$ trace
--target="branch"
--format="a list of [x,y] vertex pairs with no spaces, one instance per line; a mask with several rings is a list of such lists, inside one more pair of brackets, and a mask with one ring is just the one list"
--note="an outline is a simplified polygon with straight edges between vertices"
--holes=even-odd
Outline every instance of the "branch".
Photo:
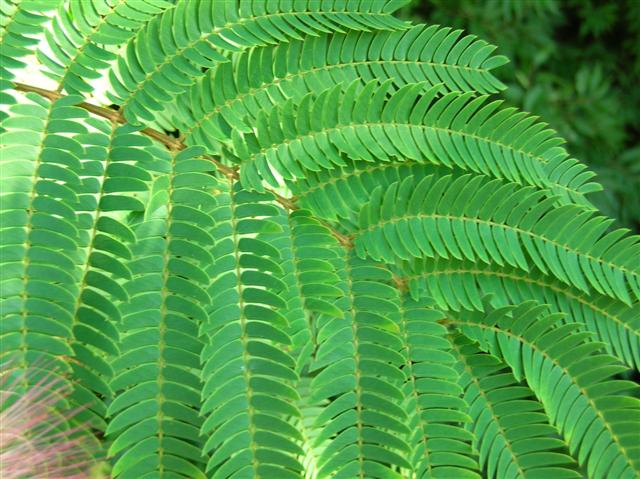
[[[129,123],[119,111],[107,107],[103,107],[86,102],[82,102],[75,105],[96,115],[120,124]],[[143,128],[140,133],[153,139],[161,143],[171,150],[181,150],[187,147],[184,143],[177,139],[157,130],[150,128]],[[16,90],[18,91],[35,93],[52,101],[55,101],[65,96],[60,93],[17,82],[13,82]],[[213,162],[221,173],[231,179],[237,180],[239,176],[237,169],[225,165],[215,158],[209,155],[203,155],[208,159]],[[295,210],[299,208],[296,204],[294,200],[280,195],[272,190],[267,190],[274,195],[274,200],[288,210]],[[340,244],[350,249],[352,245],[351,238],[337,231],[327,223],[322,223],[329,228]]]
[[405,277],[398,276],[394,274],[392,277],[392,281],[394,285],[400,292],[404,293],[408,291],[409,290],[408,283],[408,279]]
[[[129,123],[119,111],[85,102],[80,102],[77,106],[86,110],[96,115],[121,124]],[[185,149],[187,145],[172,137],[152,128],[143,128],[140,133],[153,139],[163,144],[170,149],[175,150],[180,150]],[[19,91],[36,93],[52,101],[55,101],[65,96],[60,93],[21,83],[14,82],[15,89]],[[220,172],[226,176],[238,179],[238,174],[235,169],[223,164],[217,159],[208,155],[204,155],[215,164]]]

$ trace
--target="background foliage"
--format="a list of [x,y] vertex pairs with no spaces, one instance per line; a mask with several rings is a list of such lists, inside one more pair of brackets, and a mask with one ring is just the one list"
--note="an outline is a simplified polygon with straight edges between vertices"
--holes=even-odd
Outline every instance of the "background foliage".
[[498,46],[500,53],[510,58],[510,62],[495,73],[509,88],[500,94],[510,103],[540,116],[567,140],[570,152],[597,172],[605,191],[593,194],[592,199],[603,212],[619,220],[619,224],[640,231],[640,0],[413,0],[399,14],[413,20],[465,29]]
[[[1,201],[0,374],[11,381],[0,393],[27,400],[48,377],[56,391],[43,397],[51,420],[43,443],[71,434],[97,458],[107,456],[113,478],[121,479],[354,479],[527,479],[548,478],[635,479],[640,472],[640,385],[629,380],[640,365],[640,240],[592,207],[591,194],[601,189],[577,153],[604,155],[622,148],[633,134],[633,118],[622,113],[626,100],[611,93],[618,87],[606,62],[574,77],[559,66],[536,95],[536,81],[556,52],[545,41],[562,25],[560,7],[552,3],[473,3],[454,5],[461,12],[486,9],[530,33],[512,30],[514,45],[532,38],[522,55],[515,47],[501,51],[478,36],[490,21],[469,22],[470,35],[446,26],[406,23],[394,16],[405,0],[2,0],[0,91]],[[630,224],[634,190],[619,186],[605,206]],[[509,105],[514,103],[560,117],[575,151],[543,120]],[[18,422],[23,401],[12,399],[0,408]],[[606,26],[591,24],[579,35],[606,36]],[[88,466],[82,456],[67,466],[82,475]],[[516,56],[516,66],[499,69],[509,61],[501,52]],[[577,15],[584,4],[561,6]],[[433,12],[444,16],[452,4],[443,4]],[[631,170],[616,178],[635,181]]]

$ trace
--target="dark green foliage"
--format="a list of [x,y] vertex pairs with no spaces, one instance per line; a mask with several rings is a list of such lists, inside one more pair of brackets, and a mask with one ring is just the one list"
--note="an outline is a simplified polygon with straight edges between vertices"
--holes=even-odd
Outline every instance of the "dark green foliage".
[[604,192],[593,195],[592,199],[603,212],[618,219],[621,225],[640,231],[640,90],[637,85],[640,74],[640,2],[633,0],[412,0],[400,13],[403,17],[467,30],[498,46],[500,53],[512,59],[510,64],[498,70],[496,76],[508,86],[503,95],[508,102],[540,116],[566,140],[568,150],[587,164],[598,174],[598,179],[605,187]]
[[[86,440],[99,445],[117,479],[404,479],[545,479],[552,478],[633,479],[640,473],[640,402],[634,377],[640,364],[640,239],[598,212],[600,186],[594,173],[572,156],[618,153],[629,161],[627,117],[607,118],[596,129],[589,116],[619,108],[604,84],[617,84],[607,65],[577,74],[577,92],[594,105],[573,98],[561,109],[549,96],[564,91],[565,70],[553,87],[536,71],[550,37],[563,15],[584,15],[582,36],[606,36],[616,8],[548,2],[457,2],[470,23],[480,11],[509,21],[539,42],[514,49],[515,68],[486,41],[446,26],[408,24],[393,14],[405,0],[64,0],[53,2],[1,0],[7,61],[2,74],[0,213],[0,365],[23,369],[51,369],[72,394],[52,412],[81,414],[60,426]],[[548,124],[511,103],[559,115],[580,115],[581,122],[557,123],[569,144]],[[550,50],[548,58],[579,60],[580,55]],[[525,82],[539,79],[543,94]],[[450,3],[429,15],[446,15]],[[524,76],[522,64],[536,67]]]

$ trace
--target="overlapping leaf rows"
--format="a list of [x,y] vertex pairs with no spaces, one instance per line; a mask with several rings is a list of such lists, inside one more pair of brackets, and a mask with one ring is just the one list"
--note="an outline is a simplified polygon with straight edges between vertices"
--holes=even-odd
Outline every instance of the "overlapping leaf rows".
[[393,333],[399,332],[399,308],[396,290],[386,283],[391,282],[391,275],[386,269],[348,257],[335,260],[343,282],[344,296],[336,303],[345,313],[344,317],[318,317],[318,348],[310,371],[316,371],[311,384],[310,404],[330,400],[314,422],[321,431],[316,440],[316,445],[327,441],[318,460],[318,476],[349,477],[403,477],[393,470],[412,468],[407,457],[410,450],[407,441],[410,431],[407,425],[408,416],[403,407],[403,395],[400,389],[405,378],[400,368],[405,362],[400,341]]
[[[588,475],[596,479],[612,477],[635,478],[640,470],[640,447],[638,443],[637,424],[640,402],[637,398],[620,394],[638,390],[638,385],[632,382],[615,379],[613,375],[625,370],[613,357],[598,353],[599,344],[585,341],[586,333],[577,332],[579,327],[574,324],[556,325],[563,313],[547,314],[545,306],[531,301],[514,308],[509,307],[479,314],[469,313],[453,320],[467,336],[479,342],[481,348],[501,358],[512,370],[517,379],[525,378],[543,406],[550,422],[563,434],[571,453],[578,457],[578,462],[586,464]],[[554,456],[546,456],[535,462],[540,466],[562,464],[568,459]]]
[[117,458],[112,473],[114,477],[125,478],[155,477],[159,474],[171,477],[203,478],[204,461],[199,433],[202,421],[199,413],[201,384],[200,357],[204,341],[199,327],[207,321],[206,306],[212,302],[207,291],[209,279],[204,270],[213,262],[210,247],[213,241],[214,220],[210,214],[218,204],[212,193],[218,182],[209,174],[213,168],[211,162],[198,158],[199,149],[188,149],[172,155],[165,152],[161,174],[154,183],[149,204],[143,218],[133,226],[137,239],[129,266],[133,278],[124,285],[130,300],[122,307],[120,355],[113,361],[115,376],[111,384],[116,397],[109,407],[110,423],[106,433],[112,440],[109,453]]
[[299,210],[288,214],[282,214],[276,218],[283,230],[279,238],[271,241],[281,254],[284,284],[287,286],[278,293],[287,304],[283,311],[289,324],[288,330],[292,340],[292,351],[296,359],[296,370],[300,373],[309,366],[309,362],[317,346],[316,316],[321,314],[328,318],[342,318],[344,313],[334,304],[344,293],[339,286],[340,280],[332,263],[340,256],[339,244],[327,227],[323,225],[307,211]]
[[46,31],[47,45],[51,51],[46,53],[42,50],[38,50],[38,59],[47,67],[46,74],[57,82],[59,90],[64,90],[70,93],[87,94],[92,92],[94,87],[90,84],[91,80],[102,78],[104,72],[117,57],[117,47],[127,42],[147,22],[172,5],[171,0],[97,0],[93,1],[73,0],[67,6],[62,4],[53,20],[51,30]]
[[41,34],[48,19],[47,12],[56,8],[60,1],[54,0],[5,0],[0,5],[0,13],[2,17],[0,24],[0,42],[2,46],[0,67],[4,77],[8,72],[4,69],[11,68],[18,68],[26,66],[22,58],[32,53],[38,42],[37,35]]
[[2,288],[2,363],[13,362],[22,367],[51,363],[61,372],[70,371],[70,364],[61,358],[74,354],[69,346],[75,321],[75,305],[80,292],[80,273],[77,265],[82,262],[78,217],[76,210],[84,150],[79,142],[60,134],[65,131],[85,132],[86,128],[77,121],[88,116],[85,111],[73,106],[77,98],[66,98],[53,103],[34,95],[29,95],[26,100],[10,107],[10,116],[3,122],[2,145]]
[[304,178],[302,167],[314,171],[344,166],[342,152],[352,159],[374,162],[404,159],[453,166],[494,177],[551,189],[561,202],[589,205],[584,194],[601,188],[588,180],[594,175],[575,160],[569,159],[565,150],[559,146],[564,141],[537,119],[513,108],[498,109],[502,101],[486,103],[487,97],[466,93],[452,92],[439,97],[441,85],[426,89],[427,83],[410,83],[389,96],[390,80],[382,83],[374,80],[363,86],[358,80],[342,89],[338,86],[304,97],[295,108],[290,102],[257,118],[255,136],[232,130],[233,152],[243,163],[243,184],[262,191],[262,180],[274,187],[279,186],[273,171],[285,179]]
[[[317,477],[318,469],[318,460],[321,454],[323,448],[323,444],[317,444],[317,438],[321,430],[315,427],[315,422],[318,416],[323,410],[323,406],[319,404],[312,404],[307,399],[310,392],[310,387],[311,379],[304,376],[298,384],[297,388],[301,396],[300,405],[301,417],[294,424],[299,431],[302,437],[302,447],[304,454],[301,459],[304,469],[303,475],[304,479],[310,479]],[[324,441],[326,446],[327,441]]]
[[281,227],[273,218],[281,213],[270,201],[273,197],[269,194],[250,193],[240,188],[239,184],[233,183],[217,194],[218,206],[213,213],[216,223],[213,248],[214,262],[207,272],[212,281],[209,291],[213,301],[208,320],[202,326],[208,341],[202,353],[203,367],[202,412],[206,417],[201,430],[207,439],[203,451],[211,455],[206,468],[212,478],[249,477],[298,477],[303,468],[296,456],[302,453],[299,443],[300,434],[286,419],[300,415],[295,403],[299,395],[294,388],[298,378],[295,369],[295,360],[289,353],[292,342],[287,332],[288,319],[278,311],[286,305],[278,294],[284,287],[279,251],[265,240],[281,231]]
[[[136,209],[135,199],[126,196],[132,191],[146,190],[145,183],[135,184],[128,175],[123,178],[123,168],[139,168],[123,163],[143,160],[130,145],[148,145],[150,140],[131,134],[130,127],[114,128],[108,123],[89,118],[85,110],[75,107],[78,98],[69,97],[54,103],[39,103],[15,105],[16,113],[5,122],[3,178],[3,314],[14,318],[3,322],[3,344],[7,345],[6,355],[23,366],[34,365],[64,372],[70,368],[74,381],[70,397],[73,406],[85,408],[77,417],[104,431],[106,407],[103,402],[111,397],[108,381],[113,374],[107,358],[118,354],[118,333],[113,320],[119,317],[118,303],[128,297],[118,281],[131,275],[123,262],[131,256],[126,244],[134,239],[128,228],[112,215],[115,211]],[[38,124],[44,127],[42,136],[36,134]],[[74,357],[72,361],[64,362],[63,357]],[[74,133],[73,137],[65,136],[64,132]],[[15,349],[21,358],[16,360]]]
[[433,260],[421,259],[402,266],[413,296],[426,295],[434,299],[439,308],[446,310],[484,310],[483,298],[490,295],[493,306],[501,307],[532,300],[549,305],[554,312],[568,312],[564,320],[580,325],[594,334],[594,339],[602,343],[608,352],[617,356],[631,368],[638,369],[640,362],[640,310],[637,304],[630,306],[607,297],[590,295],[564,284],[537,271],[526,271],[493,263],[485,264],[477,262],[439,259]]
[[[57,409],[85,406],[78,419],[88,422],[106,450],[113,478],[307,479],[566,478],[631,479],[640,475],[640,403],[629,370],[640,366],[640,242],[594,212],[587,195],[600,188],[586,167],[570,157],[554,131],[534,117],[488,97],[504,87],[491,73],[506,61],[488,43],[444,26],[410,26],[391,16],[405,0],[118,0],[42,2],[3,2],[3,42],[0,207],[1,364],[22,368],[45,364],[72,387],[71,403]],[[36,56],[58,91],[13,82],[42,30],[46,38]],[[112,110],[89,104],[94,87],[109,77]]]
[[[86,119],[93,130],[74,136],[84,147],[82,188],[78,189],[78,202],[76,208],[81,235],[87,235],[81,242],[85,255],[80,274],[80,290],[74,306],[74,321],[72,349],[77,360],[72,365],[77,382],[73,395],[77,405],[88,405],[86,412],[91,413],[93,426],[103,431],[106,427],[105,417],[106,409],[103,400],[111,400],[111,390],[108,384],[113,374],[109,360],[119,354],[119,336],[116,324],[120,318],[119,304],[128,300],[128,295],[121,282],[132,278],[127,263],[133,257],[129,246],[136,241],[131,229],[122,221],[122,215],[132,211],[141,211],[145,206],[134,196],[146,193],[151,176],[142,168],[145,163],[150,163],[150,154],[145,150],[151,146],[150,140],[137,134],[131,127],[115,125],[109,122]],[[137,179],[131,173],[137,173]]]
[[478,176],[464,175],[459,177],[445,176],[438,179],[428,175],[415,185],[411,176],[383,191],[380,187],[372,193],[371,201],[361,209],[355,247],[360,255],[393,262],[395,258],[430,257],[436,256],[506,264],[529,271],[531,265],[585,292],[593,290],[629,304],[640,297],[640,245],[637,237],[627,236],[625,229],[605,233],[611,221],[575,205],[554,207],[554,197],[542,199],[544,194],[527,187],[517,189],[511,184],[504,184]]
[[394,183],[400,181],[407,176],[412,176],[417,179],[430,175],[449,174],[453,171],[460,173],[464,170],[456,168],[451,169],[440,165],[425,164],[409,161],[393,161],[378,163],[372,163],[360,161],[352,161],[345,157],[345,166],[317,171],[305,170],[305,177],[289,183],[291,189],[298,199],[298,203],[311,210],[316,216],[332,220],[353,221],[357,216],[362,206],[369,201],[372,191],[378,186],[385,188]]
[[498,477],[510,478],[527,477],[579,478],[583,476],[575,469],[573,458],[566,454],[564,442],[559,438],[557,430],[548,423],[543,407],[533,396],[531,390],[519,384],[506,365],[494,356],[480,353],[478,347],[462,335],[455,338],[455,351],[459,359],[460,381],[465,390],[465,396],[473,421],[470,428],[477,440],[481,463],[486,466],[487,476],[492,479]]
[[298,101],[308,92],[324,90],[338,84],[347,85],[356,80],[364,82],[389,79],[398,87],[426,79],[431,85],[442,84],[449,89],[493,93],[504,87],[489,71],[507,61],[503,56],[487,56],[496,48],[470,35],[460,38],[462,31],[419,25],[405,31],[371,33],[351,31],[345,34],[323,35],[271,46],[254,48],[240,54],[230,62],[218,65],[186,92],[178,97],[180,115],[188,114],[177,122],[188,143],[206,145],[213,153],[220,150],[219,144],[228,140],[232,128],[249,133],[260,112],[268,112],[271,104],[278,104],[288,97]]
[[110,74],[114,102],[125,106],[125,114],[130,121],[153,120],[153,111],[158,111],[177,94],[183,92],[199,77],[203,75],[201,68],[210,68],[221,62],[229,61],[228,54],[245,48],[301,38],[303,34],[316,35],[321,32],[334,32],[347,28],[356,30],[405,28],[405,24],[389,14],[394,10],[393,4],[380,0],[364,2],[345,2],[340,0],[299,2],[280,0],[265,2],[253,2],[245,0],[222,0],[215,2],[202,0],[179,2],[176,7],[155,18],[131,41],[136,44],[127,48],[127,57],[119,57],[118,75]]
[[[361,161],[351,161],[345,156],[346,166],[338,167],[331,170],[312,171],[304,169],[305,178],[299,179],[288,184],[297,198],[299,204],[308,208],[319,217],[334,220],[340,219],[344,223],[348,224],[353,223],[363,205],[369,201],[372,191],[378,187],[385,189],[409,176],[413,176],[416,184],[426,176],[432,175],[436,178],[447,175],[459,176],[465,173],[463,169],[456,167],[447,167],[443,165],[425,164],[412,161],[392,161],[380,163],[373,163]],[[540,190],[544,197],[554,196],[548,191]],[[520,187],[516,182],[513,187]],[[510,183],[503,180],[502,184]]]
[[404,344],[406,361],[403,369],[406,379],[402,389],[405,396],[405,407],[410,416],[412,469],[416,478],[442,477],[479,478],[478,464],[470,445],[474,437],[461,426],[471,421],[466,412],[468,406],[462,398],[462,388],[458,385],[460,375],[454,368],[457,359],[452,355],[446,327],[438,323],[446,318],[442,312],[434,308],[431,300],[412,300],[403,296],[401,303],[401,337]]

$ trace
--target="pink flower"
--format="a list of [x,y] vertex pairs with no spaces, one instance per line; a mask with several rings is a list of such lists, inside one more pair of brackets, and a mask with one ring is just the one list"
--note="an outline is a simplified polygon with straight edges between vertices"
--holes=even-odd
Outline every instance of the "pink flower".
[[86,435],[91,433],[82,425],[69,426],[78,410],[68,410],[65,399],[71,391],[71,386],[58,376],[45,368],[20,369],[16,368],[3,368],[0,372],[0,476],[4,479],[77,479],[90,477],[88,470],[95,464],[94,454],[95,449]]

